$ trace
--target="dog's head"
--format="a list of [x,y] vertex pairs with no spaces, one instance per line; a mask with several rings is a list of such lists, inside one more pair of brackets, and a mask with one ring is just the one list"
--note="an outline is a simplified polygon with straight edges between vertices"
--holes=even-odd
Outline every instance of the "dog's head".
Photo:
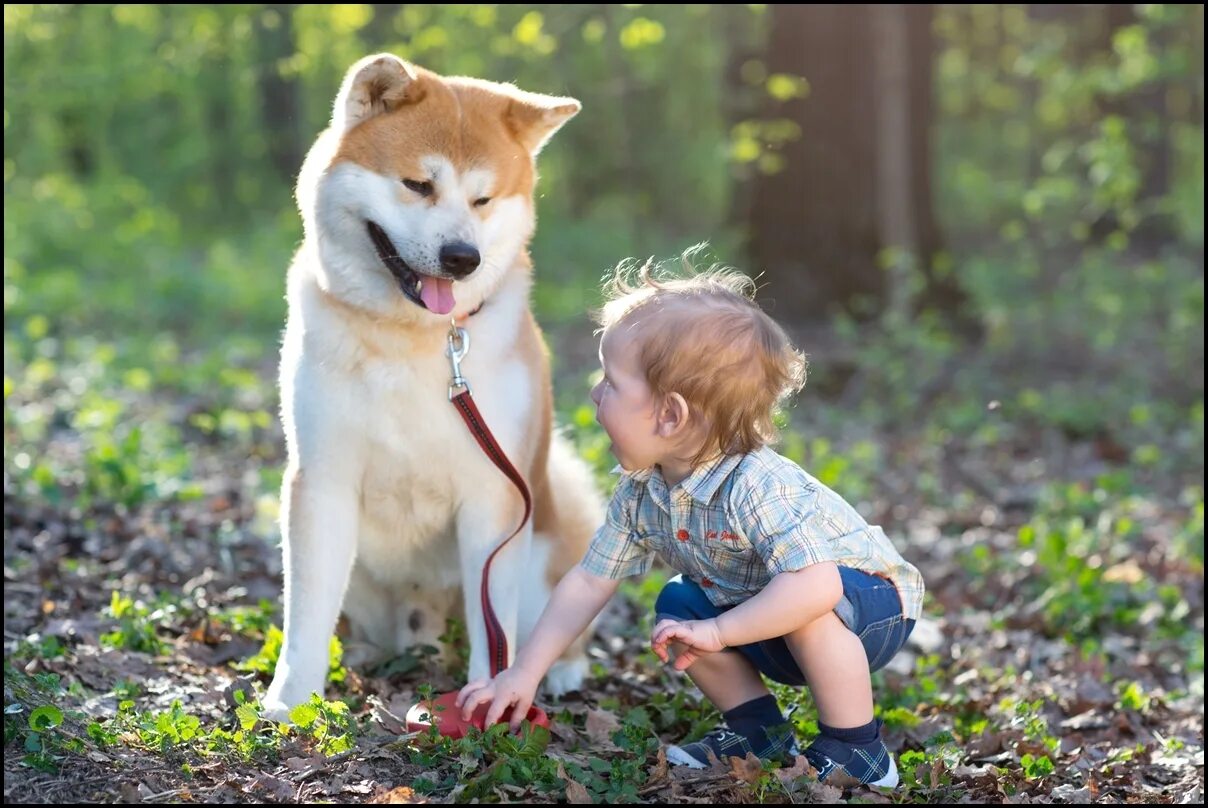
[[526,245],[534,229],[533,193],[536,155],[557,129],[581,109],[578,100],[528,93],[508,85],[461,77],[442,77],[387,53],[363,58],[348,71],[335,102],[331,125],[310,151],[299,178],[297,198],[309,237],[315,239],[321,260],[319,280],[325,290],[349,304],[392,318],[433,321],[473,309],[490,295]]

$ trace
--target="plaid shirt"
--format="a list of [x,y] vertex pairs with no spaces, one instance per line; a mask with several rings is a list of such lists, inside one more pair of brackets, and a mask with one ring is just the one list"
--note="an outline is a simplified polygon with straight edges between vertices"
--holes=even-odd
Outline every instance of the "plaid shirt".
[[850,504],[791,461],[766,447],[752,453],[724,456],[699,468],[670,490],[657,468],[621,474],[603,525],[597,532],[581,564],[589,573],[612,579],[647,573],[657,552],[672,568],[699,584],[715,606],[737,605],[759,593],[777,573],[797,570],[826,561],[886,577],[894,583],[901,599],[904,617],[917,620],[921,615],[924,586],[920,572],[900,556],[879,526],[869,526]]

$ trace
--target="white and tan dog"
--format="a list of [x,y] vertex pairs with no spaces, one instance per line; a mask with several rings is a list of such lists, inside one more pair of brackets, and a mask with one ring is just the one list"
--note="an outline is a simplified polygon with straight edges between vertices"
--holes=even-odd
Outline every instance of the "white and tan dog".
[[[539,95],[476,79],[442,77],[385,53],[365,58],[349,69],[336,100],[331,125],[316,141],[303,165],[296,192],[306,234],[288,274],[288,314],[280,370],[283,421],[290,458],[281,493],[285,592],[284,644],[264,706],[277,719],[325,685],[329,642],[342,609],[354,640],[389,654],[419,643],[439,644],[446,609],[463,598],[470,646],[469,679],[489,677],[486,630],[478,591],[484,560],[519,522],[524,508],[518,492],[480,449],[448,398],[450,367],[445,351],[451,316],[471,333],[471,350],[461,365],[483,417],[533,492],[535,516],[492,565],[490,596],[513,654],[544,608],[553,584],[581,558],[602,511],[587,469],[553,431],[548,356],[528,304],[532,272],[527,246],[534,229],[535,156],[552,134],[581,108],[575,99]],[[556,694],[579,687],[587,668],[581,639],[547,675],[546,691]]]

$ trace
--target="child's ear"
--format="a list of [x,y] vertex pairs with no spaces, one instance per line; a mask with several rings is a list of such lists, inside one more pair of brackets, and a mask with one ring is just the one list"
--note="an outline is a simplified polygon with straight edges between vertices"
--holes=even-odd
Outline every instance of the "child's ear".
[[686,401],[679,393],[674,392],[665,396],[660,406],[657,422],[657,428],[659,436],[665,439],[671,438],[681,433],[687,428],[690,418],[690,411]]

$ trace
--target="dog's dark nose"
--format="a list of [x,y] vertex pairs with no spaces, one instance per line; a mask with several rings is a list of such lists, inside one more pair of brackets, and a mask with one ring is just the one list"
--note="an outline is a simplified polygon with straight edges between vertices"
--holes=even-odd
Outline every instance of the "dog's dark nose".
[[473,246],[465,242],[459,242],[446,243],[440,250],[440,260],[442,269],[450,275],[457,279],[461,279],[472,273],[480,263],[481,259],[479,251]]

